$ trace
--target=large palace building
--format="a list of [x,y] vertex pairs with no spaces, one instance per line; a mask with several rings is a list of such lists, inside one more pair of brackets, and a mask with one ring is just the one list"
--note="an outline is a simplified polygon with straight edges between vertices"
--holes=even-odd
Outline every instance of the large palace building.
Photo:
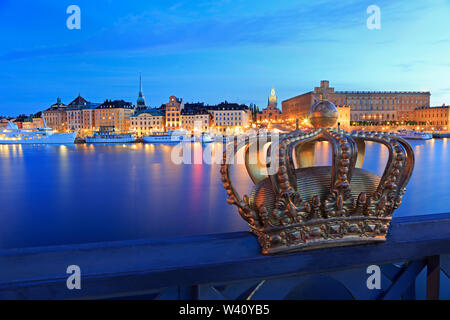
[[443,130],[447,131],[450,124],[450,107],[445,105],[442,106],[432,107],[420,107],[415,110],[415,121],[418,123],[416,124],[433,126],[436,130]]
[[310,107],[324,95],[339,108],[345,106],[350,107],[350,121],[369,121],[373,122],[390,121],[415,121],[415,109],[421,107],[430,107],[430,92],[398,92],[376,91],[336,91],[329,86],[329,81],[321,81],[320,87],[316,87],[314,90],[286,100],[282,102],[282,112],[285,119],[301,119],[306,117],[309,111]]

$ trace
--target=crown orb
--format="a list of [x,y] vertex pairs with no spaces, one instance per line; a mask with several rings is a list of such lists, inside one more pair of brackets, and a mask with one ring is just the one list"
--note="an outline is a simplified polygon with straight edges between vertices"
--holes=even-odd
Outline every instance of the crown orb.
[[309,118],[310,122],[315,129],[321,128],[332,127],[336,125],[338,118],[338,113],[337,109],[334,104],[327,100],[323,100],[315,103],[311,108],[309,114]]

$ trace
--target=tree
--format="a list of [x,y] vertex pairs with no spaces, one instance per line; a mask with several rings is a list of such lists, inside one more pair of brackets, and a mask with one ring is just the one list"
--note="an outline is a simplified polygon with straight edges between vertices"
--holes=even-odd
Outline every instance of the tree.
[[258,121],[257,120],[257,115],[259,112],[259,107],[256,105],[252,103],[250,103],[249,108],[251,112],[252,120],[254,122]]

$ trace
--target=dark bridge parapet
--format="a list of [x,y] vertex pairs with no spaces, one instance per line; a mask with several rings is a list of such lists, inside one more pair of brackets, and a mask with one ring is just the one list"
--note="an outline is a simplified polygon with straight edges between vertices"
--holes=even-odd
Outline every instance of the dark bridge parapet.
[[[172,299],[186,298],[191,299],[241,299],[245,298],[266,299],[301,298],[302,288],[307,286],[311,281],[329,279],[333,285],[340,285],[350,298],[372,299],[377,298],[416,298],[416,292],[414,284],[417,277],[426,265],[428,274],[427,293],[428,298],[437,298],[439,294],[439,279],[447,279],[450,269],[450,213],[396,218],[393,219],[386,243],[309,251],[271,256],[261,256],[259,246],[254,236],[246,232],[170,239],[128,241],[6,250],[0,251],[0,299],[38,299],[104,298],[127,296],[145,296],[149,298]],[[380,266],[383,274],[381,290],[369,290],[366,285],[366,267],[374,264]],[[81,290],[68,290],[66,286],[67,275],[66,270],[69,265],[78,265],[81,269]]]

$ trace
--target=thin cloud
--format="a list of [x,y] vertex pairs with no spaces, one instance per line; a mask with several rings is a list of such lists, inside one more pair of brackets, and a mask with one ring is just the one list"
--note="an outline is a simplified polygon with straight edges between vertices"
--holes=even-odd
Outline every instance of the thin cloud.
[[[316,41],[332,41],[334,33],[339,30],[351,28],[361,24],[364,6],[349,3],[329,4],[317,3],[313,5],[305,5],[263,14],[244,16],[215,16],[198,20],[177,19],[177,15],[169,12],[149,12],[133,16],[128,16],[122,19],[111,28],[103,31],[82,42],[55,46],[45,46],[33,49],[9,52],[0,57],[3,61],[51,56],[108,52],[145,51],[155,51],[163,49],[180,50],[189,50],[239,46],[246,45],[269,45],[287,44],[291,42],[302,43],[310,43]],[[173,6],[179,6],[183,3],[178,3]]]

